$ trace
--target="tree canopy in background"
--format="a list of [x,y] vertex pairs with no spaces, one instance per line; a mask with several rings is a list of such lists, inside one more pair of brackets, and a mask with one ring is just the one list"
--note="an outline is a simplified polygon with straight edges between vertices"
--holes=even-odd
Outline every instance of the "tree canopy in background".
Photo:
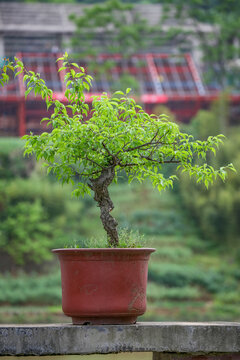
[[[121,53],[125,58],[147,47],[148,36],[151,30],[146,20],[141,18],[141,14],[132,11],[134,6],[130,4],[125,4],[120,0],[108,0],[100,5],[96,5],[91,7],[86,7],[82,16],[78,17],[73,13],[70,18],[76,24],[76,32],[72,40],[72,45],[81,51],[81,55],[87,55],[96,56],[102,53]],[[105,38],[101,39],[103,34]]]
[[[77,30],[73,40],[75,46],[80,44],[79,39],[81,35],[81,45],[83,50],[83,38],[88,42],[88,52],[97,46],[92,41],[97,29],[100,25],[106,34],[106,43],[100,42],[101,50],[96,49],[95,54],[101,52],[118,52],[127,56],[137,52],[141,52],[145,49],[152,50],[155,46],[160,50],[162,45],[177,46],[179,51],[198,47],[201,51],[205,80],[215,87],[240,89],[240,66],[239,62],[240,52],[240,8],[237,0],[192,0],[187,3],[183,0],[160,0],[138,1],[108,0],[98,5],[93,3],[93,7],[85,10],[84,15],[77,19],[73,17]],[[163,4],[163,15],[159,24],[154,27],[150,27],[147,21],[142,18],[137,12],[132,11],[136,3]],[[169,18],[175,20],[171,26],[163,27]],[[132,16],[126,16],[128,10]],[[191,23],[189,27],[184,26]],[[115,48],[111,45],[114,43]]]
[[[177,19],[178,25],[174,27],[175,31],[174,36],[185,35],[185,40],[189,42],[189,36],[193,35],[193,41],[197,41],[202,52],[202,58],[208,80],[214,82],[224,88],[228,86],[240,89],[240,82],[239,78],[240,72],[240,65],[239,61],[240,53],[240,9],[238,0],[192,0],[187,2],[183,0],[169,0],[157,1],[154,2],[165,4],[165,17],[162,18],[163,22],[170,17]],[[193,29],[185,31],[184,26],[190,18]],[[207,25],[211,27],[208,29],[202,25]]]
[[[141,14],[134,10],[133,4],[125,4],[120,0],[109,0],[101,4],[96,4],[91,7],[84,8],[83,16],[77,17],[74,13],[69,17],[76,24],[76,30],[71,41],[71,45],[76,57],[83,59],[87,59],[88,68],[94,72],[96,77],[101,77],[107,79],[108,81],[113,80],[113,87],[109,90],[114,91],[119,89],[124,90],[129,86],[137,92],[139,87],[138,81],[127,71],[127,61],[133,55],[141,52],[145,49],[151,47],[150,44],[152,30],[147,21],[141,17]],[[124,65],[124,72],[119,77],[114,68],[117,63],[117,59],[100,59],[100,54],[122,54]],[[138,66],[138,62],[136,59],[135,66]]]
[[239,235],[240,225],[239,221],[240,201],[240,194],[239,190],[240,182],[239,172],[240,168],[240,126],[229,126],[229,118],[230,114],[229,103],[229,98],[227,94],[222,94],[218,100],[214,102],[209,110],[200,110],[194,118],[189,126],[189,130],[193,135],[203,139],[210,135],[217,134],[224,125],[227,138],[224,145],[215,157],[209,157],[208,160],[212,166],[217,166],[222,162],[228,161],[231,158],[239,174],[231,174],[228,182],[223,185],[217,181],[216,186],[212,187],[207,191],[201,186],[196,186],[189,181],[186,176],[182,175],[179,184],[179,193],[181,197],[181,201],[188,210],[190,215],[195,221],[202,235],[206,241],[214,241],[216,245],[220,246],[224,249],[228,246],[236,246],[239,240]]
[[[88,4],[103,3],[103,1],[101,0],[0,0],[0,2],[15,2],[34,3],[77,3]],[[133,0],[122,0],[123,3],[150,3],[155,1],[147,1],[141,0],[143,1]]]

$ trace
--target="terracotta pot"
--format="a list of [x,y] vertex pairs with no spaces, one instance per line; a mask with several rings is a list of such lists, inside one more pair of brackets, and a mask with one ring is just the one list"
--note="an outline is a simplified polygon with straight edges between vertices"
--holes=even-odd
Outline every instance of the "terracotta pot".
[[61,268],[62,288],[62,306],[64,314],[71,317],[73,324],[128,324],[135,323],[138,316],[143,314],[146,309],[146,291],[149,255],[156,250],[151,248],[123,249],[112,249],[56,249],[52,251],[57,254],[60,261]]

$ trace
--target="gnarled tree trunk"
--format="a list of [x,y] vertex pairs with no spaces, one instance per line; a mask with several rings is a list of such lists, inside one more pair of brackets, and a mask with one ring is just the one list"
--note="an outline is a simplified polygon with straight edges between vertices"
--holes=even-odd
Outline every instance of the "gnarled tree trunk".
[[94,200],[97,202],[101,212],[100,217],[104,228],[107,233],[109,244],[114,247],[118,246],[119,241],[117,229],[118,222],[116,221],[110,213],[113,210],[114,206],[109,194],[108,190],[108,186],[110,185],[113,180],[115,174],[114,170],[114,166],[104,169],[103,169],[100,176],[95,179],[91,179],[89,186],[94,192]]

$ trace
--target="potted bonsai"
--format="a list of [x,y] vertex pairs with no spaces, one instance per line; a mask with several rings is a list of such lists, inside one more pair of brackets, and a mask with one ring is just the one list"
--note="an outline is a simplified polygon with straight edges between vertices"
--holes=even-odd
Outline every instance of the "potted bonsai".
[[8,82],[7,69],[16,72],[15,76],[22,76],[26,86],[26,97],[32,91],[44,99],[48,108],[52,108],[52,115],[48,118],[43,118],[51,127],[51,131],[37,135],[31,134],[25,136],[25,154],[35,154],[37,159],[43,159],[48,173],[53,172],[62,184],[71,182],[74,187],[73,195],[78,197],[92,194],[100,210],[100,217],[106,233],[107,248],[68,248],[52,250],[58,255],[61,266],[63,311],[66,315],[71,316],[74,324],[119,324],[134,323],[137,317],[145,312],[146,304],[147,263],[150,255],[154,250],[150,248],[136,248],[134,241],[125,249],[119,239],[118,224],[111,213],[114,207],[108,190],[111,183],[118,180],[119,171],[124,171],[130,182],[136,179],[141,182],[148,179],[160,191],[173,186],[176,175],[165,178],[161,170],[165,164],[178,164],[179,169],[196,178],[197,182],[203,182],[207,188],[218,176],[224,181],[228,169],[235,170],[232,164],[216,170],[204,162],[201,166],[193,161],[197,157],[205,162],[207,152],[214,152],[221,142],[223,135],[211,136],[205,141],[194,141],[190,135],[180,132],[179,127],[164,115],[158,116],[148,114],[128,96],[130,89],[125,92],[117,91],[111,97],[105,93],[93,97],[91,110],[85,100],[85,91],[89,91],[92,79],[79,64],[69,62],[67,52],[63,57],[58,59],[61,64],[59,71],[64,71],[66,103],[55,99],[52,90],[47,87],[40,75],[26,69],[23,63],[17,59],[4,66],[0,81],[2,85]]

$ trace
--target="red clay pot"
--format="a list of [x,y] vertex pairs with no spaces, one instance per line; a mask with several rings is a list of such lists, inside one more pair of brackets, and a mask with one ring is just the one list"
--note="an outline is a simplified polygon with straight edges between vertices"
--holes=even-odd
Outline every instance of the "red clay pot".
[[151,248],[123,249],[56,249],[52,251],[57,254],[60,261],[61,268],[62,288],[62,306],[64,314],[71,317],[73,324],[128,324],[135,323],[138,316],[143,314],[146,310],[146,291],[149,255],[156,250]]

